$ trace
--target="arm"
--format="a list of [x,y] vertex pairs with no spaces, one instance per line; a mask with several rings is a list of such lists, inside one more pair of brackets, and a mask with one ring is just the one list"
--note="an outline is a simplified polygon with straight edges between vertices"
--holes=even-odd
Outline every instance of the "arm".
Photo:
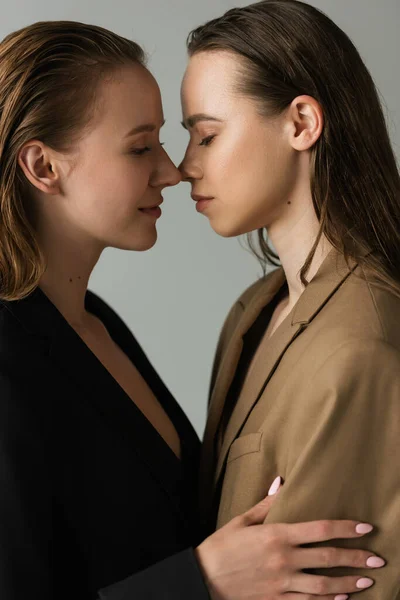
[[152,566],[122,581],[101,590],[99,594],[99,600],[161,600],[209,600],[210,597],[193,550],[187,549]]
[[[316,519],[359,519],[375,525],[374,533],[366,540],[367,547],[387,560],[387,567],[374,573],[377,585],[363,593],[363,600],[394,600],[400,597],[400,545],[398,540],[400,526],[400,352],[384,342],[359,341],[343,345],[328,358],[305,389],[300,391],[295,401],[321,407],[313,428],[313,435],[309,435],[310,428],[298,423],[298,436],[302,435],[303,429],[308,431],[301,453],[293,460],[285,476],[285,482],[278,501],[273,506],[266,520],[266,523],[310,521]],[[340,546],[356,547],[354,541],[340,542]],[[331,573],[344,574],[351,571],[337,569]],[[309,419],[310,413],[306,411],[304,418]]]
[[34,414],[27,408],[26,412],[21,408],[20,393],[23,393],[22,386],[14,386],[7,377],[0,376],[0,597],[6,600],[24,600],[28,598],[35,600],[52,600],[57,596],[53,592],[51,559],[52,555],[52,526],[51,491],[43,440],[36,426]]

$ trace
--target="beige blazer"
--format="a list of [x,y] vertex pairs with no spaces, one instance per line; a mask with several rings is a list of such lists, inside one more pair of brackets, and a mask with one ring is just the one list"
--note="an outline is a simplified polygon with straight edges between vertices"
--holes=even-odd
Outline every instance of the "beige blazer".
[[[217,511],[217,528],[263,499],[276,475],[281,475],[285,482],[265,522],[296,522],[327,518],[359,520],[373,524],[376,530],[361,540],[339,542],[343,545],[368,548],[389,561],[384,569],[372,573],[377,585],[362,593],[362,600],[393,600],[400,597],[400,299],[357,277],[361,268],[353,264],[349,270],[342,256],[332,251],[303,293],[292,311],[264,346],[245,381],[222,439],[217,443],[217,432],[226,397],[242,351],[244,334],[285,282],[283,270],[279,268],[249,288],[231,309],[220,336],[213,372],[208,420],[205,433],[201,471],[201,498],[204,518]],[[351,570],[339,569],[336,573],[351,574]],[[356,573],[372,575],[367,569]]]

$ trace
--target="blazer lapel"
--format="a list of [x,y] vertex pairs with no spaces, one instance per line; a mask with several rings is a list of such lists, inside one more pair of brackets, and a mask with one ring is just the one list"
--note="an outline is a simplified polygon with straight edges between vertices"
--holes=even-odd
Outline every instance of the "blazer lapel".
[[220,454],[218,459],[214,483],[216,484],[220,476],[231,445],[238,435],[252,409],[258,400],[286,350],[292,342],[303,329],[303,324],[292,324],[289,314],[283,323],[280,325],[275,334],[271,337],[271,341],[266,346],[264,352],[257,357],[251,376],[245,383],[243,388],[228,424],[225,434]]
[[268,304],[281,287],[285,281],[283,269],[276,269],[267,280],[265,284],[247,307],[242,317],[237,324],[222,360],[218,371],[211,397],[208,416],[203,440],[200,475],[200,504],[203,515],[207,515],[212,499],[212,492],[215,464],[217,459],[215,443],[217,430],[223,410],[226,397],[234,376],[243,348],[243,337],[260,313],[264,306]]
[[[101,413],[118,436],[125,437],[129,446],[146,465],[149,471],[168,494],[173,510],[183,519],[185,513],[176,490],[182,476],[182,465],[172,451],[142,413],[42,291],[39,287],[30,296],[20,301],[8,303],[8,307],[29,332],[39,340],[44,353],[67,379],[75,384],[77,395],[82,395],[82,402],[89,402],[97,411]],[[111,336],[115,335],[114,329],[118,329],[118,340],[123,350],[143,374],[142,368],[146,359],[138,344],[128,330],[124,331],[118,327],[114,327],[110,319],[104,323]],[[91,312],[93,300],[89,291],[86,297],[87,309]],[[147,379],[148,384],[152,386],[153,382]]]
[[[354,269],[356,265],[353,260],[348,267],[343,257],[333,249],[325,259],[317,273],[313,278],[304,291],[293,309],[264,346],[262,353],[257,356],[251,375],[244,385],[232,414],[226,430],[220,454],[218,458],[214,478],[214,494],[218,487],[218,482],[223,473],[228,453],[233,442],[238,436],[252,410],[262,395],[265,388],[274,373],[286,351],[298,335],[302,332]],[[227,360],[222,364],[221,369],[231,369],[227,352]],[[251,324],[246,319],[246,330]],[[223,405],[223,399],[219,398],[219,403]],[[237,330],[242,331],[240,322]],[[228,389],[224,388],[223,392],[226,395]]]

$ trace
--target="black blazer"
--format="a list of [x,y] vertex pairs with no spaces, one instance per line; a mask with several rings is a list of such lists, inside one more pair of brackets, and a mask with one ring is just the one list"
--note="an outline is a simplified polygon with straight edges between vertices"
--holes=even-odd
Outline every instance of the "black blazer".
[[101,600],[184,599],[208,600],[209,596],[192,549],[200,540],[196,504],[196,483],[200,443],[191,425],[154,370],[129,330],[111,308],[90,291],[86,296],[86,309],[100,318],[115,341],[137,366],[177,428],[182,444],[182,461],[178,460],[167,444],[71,327],[39,287],[25,300],[0,303],[0,600]]

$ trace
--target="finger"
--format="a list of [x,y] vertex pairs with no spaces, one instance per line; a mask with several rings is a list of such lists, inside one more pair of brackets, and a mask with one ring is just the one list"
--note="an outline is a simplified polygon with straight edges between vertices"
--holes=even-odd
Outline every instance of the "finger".
[[374,582],[371,578],[350,576],[340,577],[330,577],[298,573],[293,576],[290,583],[290,588],[286,591],[294,592],[298,592],[320,596],[328,595],[349,594],[362,591],[372,586]]
[[313,521],[286,525],[287,528],[288,542],[294,545],[298,545],[324,541],[335,539],[358,538],[373,530],[372,525],[349,520],[322,520],[320,521]]
[[282,479],[279,475],[278,477],[276,477],[269,489],[268,494],[268,496],[272,496],[276,494],[279,490],[282,484]]
[[[284,600],[316,600],[316,596],[312,594],[290,593],[284,593]],[[336,595],[333,594],[324,596],[322,595],[318,596],[318,600],[348,600],[349,596],[348,594],[342,594]]]
[[281,477],[277,477],[272,484],[270,488],[267,496],[241,516],[241,523],[247,526],[262,524],[267,516],[270,509],[275,498],[279,492],[281,487]]
[[321,547],[320,548],[304,549],[297,549],[294,553],[294,560],[293,564],[297,570],[312,568],[332,568],[336,567],[369,568],[379,568],[385,566],[385,561],[372,553],[367,551],[329,547],[325,548]]
[[265,498],[257,504],[250,509],[244,513],[239,517],[240,525],[245,526],[250,526],[255,525],[262,524],[267,516],[270,509],[274,500],[275,496],[270,496]]

